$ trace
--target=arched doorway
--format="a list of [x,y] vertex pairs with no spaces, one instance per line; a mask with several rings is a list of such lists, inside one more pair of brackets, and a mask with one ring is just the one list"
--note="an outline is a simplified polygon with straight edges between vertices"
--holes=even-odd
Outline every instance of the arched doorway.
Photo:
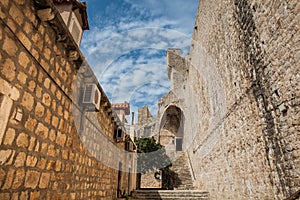
[[160,126],[159,140],[162,145],[166,146],[167,151],[171,151],[175,152],[182,151],[183,149],[184,127],[184,116],[182,110],[178,107],[174,105],[169,105],[171,106],[168,106],[163,115],[161,119]]

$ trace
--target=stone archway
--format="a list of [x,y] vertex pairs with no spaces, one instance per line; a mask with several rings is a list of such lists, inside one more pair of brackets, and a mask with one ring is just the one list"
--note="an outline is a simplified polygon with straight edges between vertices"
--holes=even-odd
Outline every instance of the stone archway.
[[167,154],[172,154],[183,150],[184,126],[183,128],[184,122],[184,117],[183,113],[181,109],[175,105],[169,105],[165,110],[160,121],[159,142],[166,147]]

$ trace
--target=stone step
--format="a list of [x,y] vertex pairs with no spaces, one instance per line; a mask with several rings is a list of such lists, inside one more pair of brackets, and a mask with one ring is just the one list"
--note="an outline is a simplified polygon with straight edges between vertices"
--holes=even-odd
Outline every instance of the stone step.
[[176,200],[177,199],[183,199],[187,200],[191,199],[209,199],[209,193],[204,191],[196,190],[137,190],[132,193],[132,198],[130,198],[136,200],[151,199],[156,200],[161,199],[159,200],[168,199],[168,200],[172,199]]
[[169,169],[172,171],[176,174],[177,174],[179,181],[180,179],[180,184],[174,185],[174,189],[179,190],[194,190],[192,177],[191,175],[189,166],[188,161],[188,157],[186,153],[184,152],[181,153],[178,153],[177,158],[172,164],[172,167]]

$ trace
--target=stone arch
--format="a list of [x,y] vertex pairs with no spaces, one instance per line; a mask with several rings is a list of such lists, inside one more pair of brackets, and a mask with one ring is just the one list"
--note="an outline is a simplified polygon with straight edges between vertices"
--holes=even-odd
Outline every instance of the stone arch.
[[159,141],[162,145],[166,146],[167,151],[173,151],[177,152],[183,150],[184,128],[184,115],[182,110],[176,105],[168,105],[164,110],[163,114],[160,119],[159,137]]

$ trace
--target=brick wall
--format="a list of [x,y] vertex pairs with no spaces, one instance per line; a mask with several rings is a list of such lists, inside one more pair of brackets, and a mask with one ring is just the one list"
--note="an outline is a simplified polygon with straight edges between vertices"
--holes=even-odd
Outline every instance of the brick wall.
[[[168,71],[172,84],[172,93],[183,103],[179,106],[185,116],[184,129],[184,145],[188,152],[195,178],[194,185],[200,189],[208,190],[213,199],[282,199],[289,196],[300,188],[299,161],[300,156],[299,135],[299,120],[300,116],[299,107],[299,46],[298,42],[299,30],[298,22],[300,2],[292,0],[287,2],[279,1],[258,1],[246,0],[208,1],[202,0],[199,4],[198,14],[196,19],[190,53],[186,58],[188,69],[187,76],[181,71],[185,66],[179,70],[172,66],[168,66]],[[181,58],[177,58],[174,54],[176,60],[168,63],[178,63],[178,67],[184,65]]]
[[[16,1],[2,0],[0,4],[0,105],[1,112],[0,133],[0,199],[114,199],[117,193],[118,179],[118,168],[109,167],[99,160],[81,140],[80,135],[75,124],[73,109],[82,112],[73,97],[74,83],[83,58],[81,55],[75,59],[69,54],[76,53],[82,55],[72,40],[69,33],[65,32],[67,39],[60,42],[58,33],[63,33],[66,29],[61,18],[57,16],[50,22],[44,22],[39,19],[36,14],[38,6],[33,0],[20,0]],[[113,137],[116,124],[110,108],[110,103],[99,85],[103,94],[101,101],[106,106],[101,106],[100,111],[97,115],[96,119],[99,124],[100,131],[107,139],[120,148],[124,149],[124,143],[116,143]],[[128,172],[123,172],[121,190],[128,190],[128,176]],[[47,6],[53,8],[51,1],[43,1]],[[133,160],[127,160],[127,161],[134,171]],[[112,154],[107,155],[107,159],[114,159]],[[134,183],[129,188],[133,189]],[[85,116],[87,122],[89,116]],[[129,165],[123,164],[124,168]]]

